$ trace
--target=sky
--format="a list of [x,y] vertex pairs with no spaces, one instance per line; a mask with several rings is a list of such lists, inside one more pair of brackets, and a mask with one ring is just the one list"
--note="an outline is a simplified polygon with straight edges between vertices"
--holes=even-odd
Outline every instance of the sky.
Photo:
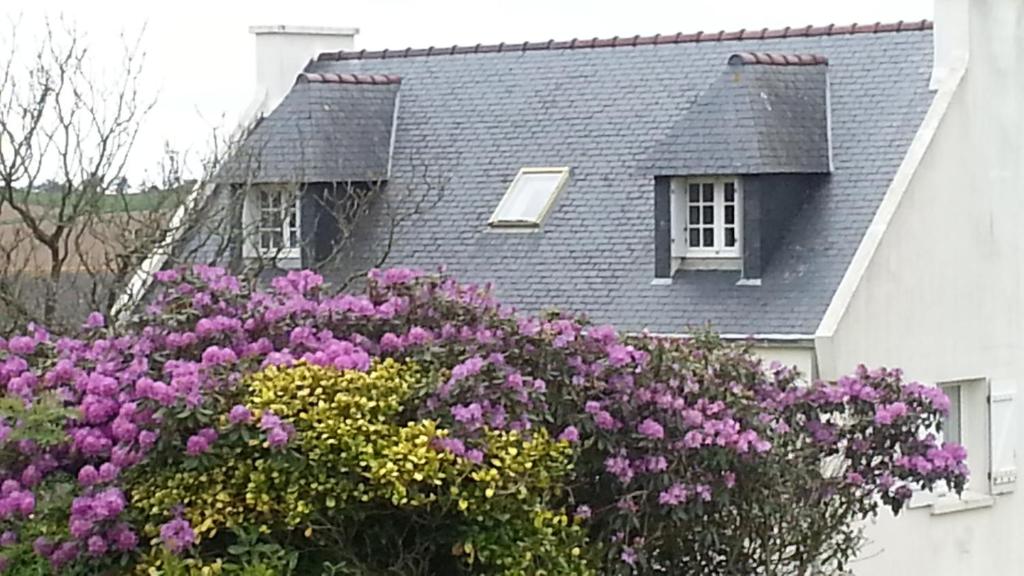
[[139,36],[146,55],[143,84],[156,101],[142,128],[128,171],[132,180],[154,179],[165,141],[195,161],[211,142],[213,132],[230,126],[252,99],[255,69],[253,40],[247,29],[252,25],[279,24],[357,27],[356,48],[374,49],[436,46],[656,34],[815,25],[884,22],[931,18],[933,0],[357,0],[255,0],[241,1],[3,0],[0,18],[17,21],[23,31],[19,45],[33,43],[31,32],[48,17],[62,16],[83,32],[96,57],[117,57],[122,33]]

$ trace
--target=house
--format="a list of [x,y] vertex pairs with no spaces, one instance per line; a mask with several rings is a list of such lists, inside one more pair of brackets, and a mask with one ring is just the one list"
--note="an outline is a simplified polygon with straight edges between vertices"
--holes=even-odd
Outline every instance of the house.
[[[237,235],[231,265],[268,255],[280,268],[316,265],[336,282],[377,263],[447,270],[465,281],[493,282],[501,299],[525,310],[555,307],[580,311],[624,329],[678,336],[708,325],[729,338],[752,339],[760,355],[797,366],[812,378],[835,379],[860,364],[903,367],[907,377],[945,387],[954,404],[945,434],[967,445],[973,476],[964,497],[920,493],[904,516],[874,520],[856,574],[1024,574],[1024,551],[1010,543],[1024,537],[1024,499],[1016,493],[1016,454],[1022,443],[1024,404],[1015,397],[1024,378],[1024,248],[1019,226],[1024,210],[1024,4],[1017,0],[937,0],[934,21],[375,51],[323,51],[305,66],[295,61],[278,105],[254,125],[236,160],[195,205],[242,203],[227,235],[250,225],[255,233]],[[324,39],[297,32],[291,58]],[[162,261],[155,257],[139,275],[135,293]]]

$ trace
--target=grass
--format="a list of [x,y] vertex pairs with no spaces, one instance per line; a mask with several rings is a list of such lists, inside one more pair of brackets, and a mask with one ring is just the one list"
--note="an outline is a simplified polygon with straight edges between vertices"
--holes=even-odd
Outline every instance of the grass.
[[[98,214],[140,213],[171,210],[177,207],[190,191],[191,187],[183,185],[169,190],[152,189],[143,192],[105,195],[99,198],[96,212],[89,211]],[[27,196],[21,195],[16,197],[33,208],[32,212],[44,217],[50,208],[55,210],[59,207],[62,195],[59,191],[35,191]],[[20,219],[11,209],[0,202],[0,225],[21,223]]]

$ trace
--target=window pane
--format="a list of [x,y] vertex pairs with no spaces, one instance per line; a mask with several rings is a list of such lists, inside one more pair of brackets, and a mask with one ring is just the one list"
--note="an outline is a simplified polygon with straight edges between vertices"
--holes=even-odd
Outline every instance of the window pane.
[[725,208],[724,219],[724,223],[728,225],[735,224],[735,205],[726,205]]
[[274,250],[280,247],[280,240],[281,238],[280,231],[275,232],[271,231],[264,231],[260,233],[260,247],[264,250]]
[[495,216],[495,220],[510,222],[538,222],[545,208],[552,198],[563,175],[563,172],[542,172],[538,173],[522,173],[508,191]]
[[725,239],[724,241],[725,247],[734,247],[736,244],[735,227],[725,227]]
[[266,229],[278,229],[284,224],[279,211],[265,211],[261,213],[260,227]]
[[700,239],[701,237],[700,228],[692,227],[689,230],[689,246],[696,247],[700,247]]
[[950,401],[950,408],[948,413],[943,419],[943,437],[944,441],[949,442],[962,443],[961,428],[961,385],[942,387]]
[[714,240],[713,236],[714,228],[703,228],[703,247],[714,247]]
[[700,184],[690,184],[688,188],[689,188],[689,203],[698,203],[700,199]]
[[711,183],[705,183],[703,186],[702,202],[707,203],[712,203],[714,200],[714,185]]
[[703,206],[703,224],[714,224],[714,206]]
[[697,206],[691,206],[689,209],[689,224],[694,225],[700,225],[700,208]]
[[735,184],[732,182],[725,183],[725,188],[724,192],[725,196],[725,202],[730,203],[735,202]]

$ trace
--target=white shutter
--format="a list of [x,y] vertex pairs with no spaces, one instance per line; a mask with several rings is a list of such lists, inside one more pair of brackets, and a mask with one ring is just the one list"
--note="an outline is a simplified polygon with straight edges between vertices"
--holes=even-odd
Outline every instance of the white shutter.
[[990,484],[992,494],[1002,494],[1014,491],[1017,477],[1015,458],[1016,454],[1017,436],[1014,397],[1015,387],[1013,382],[994,380],[990,384],[989,396]]
[[684,258],[686,254],[686,225],[687,209],[685,180],[677,178],[671,179],[670,200],[671,257],[676,258]]

